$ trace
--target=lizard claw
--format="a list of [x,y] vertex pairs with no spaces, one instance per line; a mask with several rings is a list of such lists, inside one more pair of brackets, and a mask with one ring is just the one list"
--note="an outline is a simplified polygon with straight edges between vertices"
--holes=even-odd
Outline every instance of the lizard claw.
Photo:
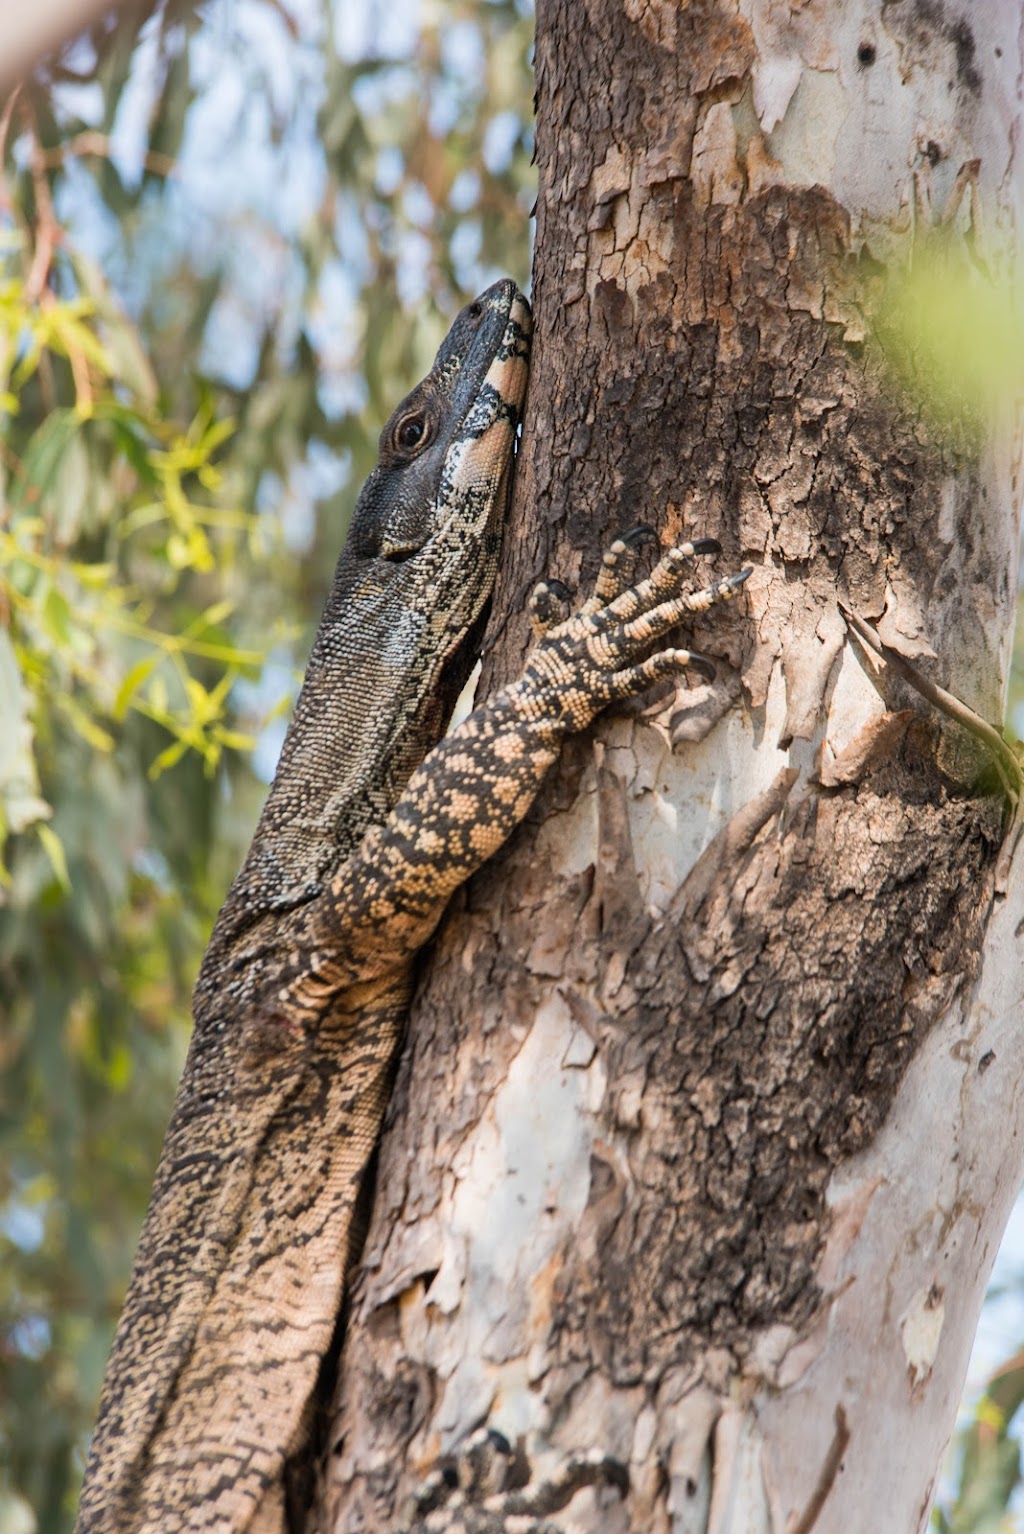
[[686,664],[700,675],[708,683],[712,683],[716,678],[717,672],[714,664],[709,658],[698,652],[681,652],[675,652],[678,656],[685,653],[688,657]]
[[534,1481],[521,1441],[515,1449],[502,1434],[493,1429],[481,1429],[466,1440],[446,1462],[444,1469],[436,1469],[413,1496],[406,1516],[411,1520],[402,1534],[502,1534],[506,1534],[511,1522],[525,1534],[557,1534],[557,1528],[546,1516],[564,1510],[582,1487],[609,1486],[624,1498],[629,1492],[629,1475],[626,1465],[600,1450],[574,1454],[558,1463],[546,1478]]
[[712,660],[700,653],[682,649],[665,649],[658,652],[641,663],[615,672],[608,680],[611,698],[616,701],[624,701],[632,698],[651,685],[677,675],[684,670],[694,670],[708,683],[714,682],[717,672]]
[[716,555],[722,553],[722,546],[717,539],[710,537],[705,537],[691,541],[689,546],[692,550],[694,555]]
[[615,539],[602,555],[602,566],[596,582],[593,596],[581,607],[581,615],[585,616],[598,612],[602,607],[625,589],[633,570],[638,547],[646,541],[658,542],[656,531],[645,524],[640,524]]
[[654,528],[647,524],[638,524],[626,532],[620,535],[619,541],[634,549],[644,542],[659,542],[658,534]]
[[[581,607],[581,616],[594,615],[626,591],[633,570],[637,548],[645,541],[659,542],[656,532],[646,524],[640,524],[614,540],[604,554],[593,596]],[[701,538],[680,544],[669,550],[662,556],[661,565],[667,559],[671,561],[673,569],[681,568],[692,559],[700,555],[721,553],[721,546],[715,538]]]
[[555,578],[549,578],[541,585],[561,602],[566,603],[572,600],[573,591],[563,582]]
[[443,1505],[480,1503],[487,1497],[503,1492],[506,1488],[514,1457],[513,1448],[506,1436],[495,1428],[487,1427],[475,1432],[437,1466],[413,1494],[409,1510],[412,1517],[420,1520]]

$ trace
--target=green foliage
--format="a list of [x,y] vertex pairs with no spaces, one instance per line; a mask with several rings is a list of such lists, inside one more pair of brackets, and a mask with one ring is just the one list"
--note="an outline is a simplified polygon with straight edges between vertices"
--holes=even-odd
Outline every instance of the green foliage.
[[955,1491],[949,1501],[939,1503],[933,1511],[932,1526],[940,1534],[1011,1534],[1020,1526],[1008,1508],[1013,1493],[1021,1479],[1021,1443],[1009,1431],[1024,1402],[1024,1351],[1020,1351],[1003,1365],[990,1380],[968,1423],[958,1436],[957,1451],[959,1470]]
[[1024,392],[1024,306],[1018,284],[1008,275],[1000,278],[967,257],[961,243],[944,230],[915,251],[914,260],[887,282],[873,323],[894,373],[935,427],[956,439],[964,436],[968,445],[994,422],[1009,425],[1016,403]]
[[[178,424],[166,411],[139,334],[90,266],[55,223],[48,191],[38,174],[31,195],[9,178],[13,217],[0,263],[0,410],[2,414],[0,557],[0,987],[4,1097],[0,1105],[0,1400],[0,1436],[9,1484],[0,1483],[0,1523],[57,1530],[68,1526],[87,1424],[137,1232],[138,1216],[182,1053],[190,979],[212,903],[206,852],[223,751],[252,745],[231,708],[232,683],[261,665],[262,650],[241,646],[227,624],[268,528],[225,500],[219,461],[233,430],[206,390],[198,389],[190,421]],[[31,114],[26,139],[38,151]]]
[[514,0],[452,0],[421,23],[350,5],[290,15],[286,0],[146,4],[127,0],[0,108],[0,819],[0,1069],[0,1528],[13,1534],[64,1534],[71,1524],[88,1431],[187,1037],[190,991],[208,929],[250,833],[264,787],[247,762],[253,738],[265,773],[360,483],[372,462],[381,422],[427,364],[456,308],[497,275],[529,276],[531,16]]
[[[194,749],[213,773],[225,746],[248,749],[253,741],[230,726],[226,700],[236,675],[260,666],[262,654],[239,649],[222,626],[235,605],[230,592],[239,539],[258,552],[261,524],[249,513],[207,501],[222,485],[213,455],[231,434],[231,422],[215,420],[208,399],[185,429],[162,418],[154,401],[132,391],[130,370],[117,362],[132,349],[107,346],[88,296],[32,304],[14,258],[0,283],[0,380],[7,382],[5,452],[8,475],[4,524],[0,529],[0,607],[7,624],[0,632],[0,707],[13,726],[0,761],[0,879],[8,879],[1,857],[6,836],[34,827],[62,887],[70,888],[66,860],[49,820],[51,808],[40,795],[35,736],[49,737],[59,723],[73,729],[95,752],[112,752],[116,742],[110,728],[133,710],[158,724],[173,738],[149,766],[153,778]],[[204,577],[217,598],[181,624],[192,575]],[[177,630],[154,621],[154,612],[176,605]],[[75,392],[74,404],[61,404],[62,383]]]
[[[894,262],[877,293],[871,316],[871,331],[895,385],[920,414],[930,430],[942,437],[950,448],[973,456],[994,429],[1009,443],[1019,434],[1020,410],[1024,394],[1024,298],[1017,273],[995,269],[981,254],[972,222],[963,230],[955,223],[965,187],[973,187],[968,174],[939,225],[923,230],[899,252],[903,263]],[[1024,593],[1018,600],[1018,617],[1009,688],[1008,736],[1024,735]]]

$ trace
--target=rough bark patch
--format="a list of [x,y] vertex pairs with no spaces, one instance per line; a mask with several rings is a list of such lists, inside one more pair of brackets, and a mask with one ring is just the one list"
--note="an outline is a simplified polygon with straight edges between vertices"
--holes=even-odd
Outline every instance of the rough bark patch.
[[596,1266],[567,1252],[559,1282],[559,1320],[576,1343],[583,1332],[617,1384],[655,1377],[709,1345],[726,1345],[740,1357],[763,1328],[779,1322],[800,1326],[813,1314],[818,1299],[813,1276],[828,1222],[823,1195],[832,1169],[871,1140],[887,1113],[905,1069],[929,1027],[973,976],[990,901],[989,872],[1001,832],[995,801],[966,799],[934,769],[931,730],[919,726],[892,757],[852,789],[809,794],[778,823],[769,823],[746,854],[731,861],[692,907],[683,888],[678,912],[651,931],[632,954],[604,943],[596,990],[607,1008],[597,1025],[609,1081],[607,1122],[602,1125],[621,1193],[615,1205],[598,1197],[580,1245],[601,1255]]

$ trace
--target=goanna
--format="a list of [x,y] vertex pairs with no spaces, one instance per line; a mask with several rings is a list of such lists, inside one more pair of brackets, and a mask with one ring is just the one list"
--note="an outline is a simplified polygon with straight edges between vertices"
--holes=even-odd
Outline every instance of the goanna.
[[550,588],[538,588],[531,611],[538,640],[518,681],[489,699],[437,745],[471,666],[497,566],[528,369],[530,309],[512,281],[501,281],[460,313],[425,380],[401,403],[382,432],[378,462],[362,491],[270,792],[248,855],[215,925],[194,993],[194,1032],[108,1368],[79,1510],[78,1534],[282,1533],[290,1465],[305,1451],[319,1369],[331,1347],[358,1238],[360,1195],[379,1132],[411,990],[413,958],[431,935],[452,892],[499,847],[526,812],[566,735],[584,729],[601,710],[702,659],[677,649],[650,649],[683,618],[735,593],[748,571],[692,596],[680,592],[688,559],[718,547],[709,541],[668,551],[645,581],[627,586],[631,549],[620,540],[608,553],[593,598],[563,622]]

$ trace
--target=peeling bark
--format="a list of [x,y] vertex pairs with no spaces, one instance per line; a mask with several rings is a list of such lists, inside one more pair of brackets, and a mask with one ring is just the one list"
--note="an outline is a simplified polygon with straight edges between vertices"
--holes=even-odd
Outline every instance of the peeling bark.
[[585,1486],[556,1517],[563,1530],[802,1534],[924,1528],[941,1449],[950,1435],[984,1286],[1023,1167],[1020,929],[1024,879],[1018,856],[1003,899],[992,891],[1003,813],[977,752],[892,676],[876,673],[844,626],[837,597],[875,623],[885,641],[990,719],[1001,718],[1012,631],[1021,482],[1020,429],[966,442],[937,434],[913,400],[895,394],[865,337],[876,288],[943,210],[977,242],[983,213],[990,262],[1012,253],[1022,191],[1016,166],[1024,24],[1010,1],[861,0],[861,4],[643,0],[543,0],[538,13],[538,216],[535,359],[522,465],[483,687],[514,676],[527,645],[525,595],[545,573],[587,589],[609,537],[644,519],[663,539],[710,533],[754,569],[748,605],[693,629],[693,645],[719,659],[720,681],[612,719],[571,745],[523,828],[454,904],[423,975],[394,1099],[330,1434],[321,1525],[336,1531],[397,1529],[417,1481],[484,1422],[519,1446],[512,1478],[540,1480],[568,1456],[597,1449],[628,1467],[629,1487]]

